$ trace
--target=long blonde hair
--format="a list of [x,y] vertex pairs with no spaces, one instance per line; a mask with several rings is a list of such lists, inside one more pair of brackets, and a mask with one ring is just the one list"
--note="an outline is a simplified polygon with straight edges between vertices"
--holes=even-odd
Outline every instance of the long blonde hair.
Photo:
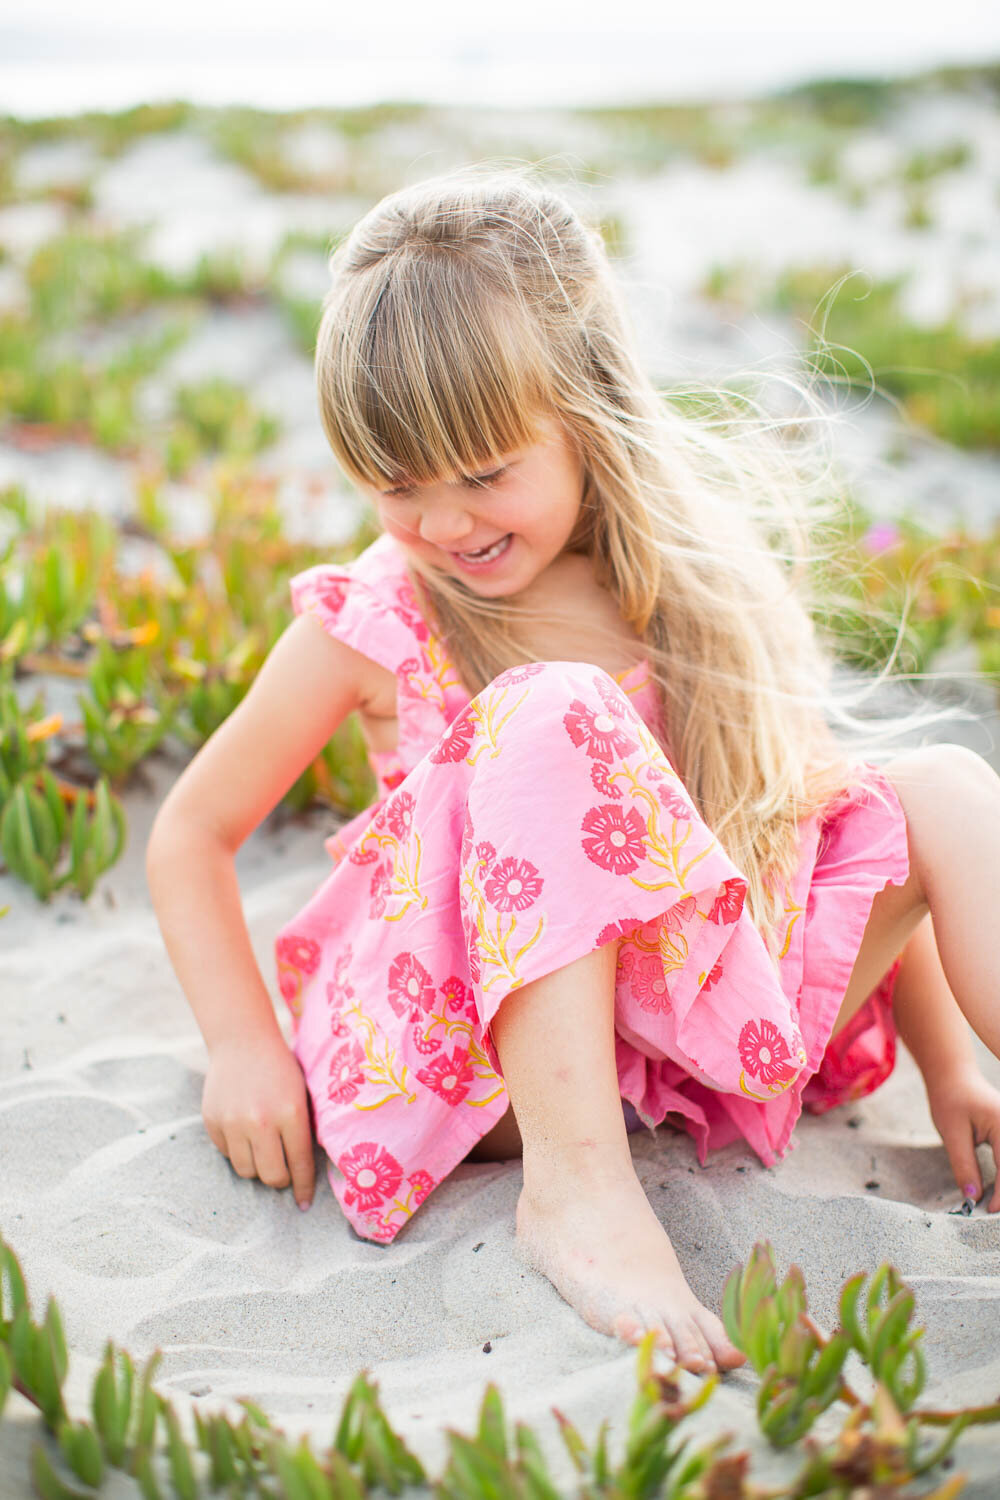
[[[456,478],[537,440],[540,418],[555,416],[582,459],[585,481],[580,518],[568,549],[588,553],[596,579],[616,600],[622,620],[643,640],[665,710],[664,748],[701,814],[748,883],[748,907],[772,954],[786,886],[797,866],[800,820],[867,778],[865,770],[831,731],[832,655],[816,638],[813,565],[818,527],[836,521],[836,506],[821,499],[822,476],[810,471],[753,402],[718,401],[706,412],[663,400],[641,368],[630,318],[601,240],[564,197],[523,169],[465,169],[390,194],[366,214],[331,257],[332,280],[318,333],[316,364],[321,419],[333,452],[350,479],[379,488]],[[459,580],[411,559],[411,574],[470,694],[478,693],[500,670],[533,656],[524,627],[531,619],[516,599],[482,599]],[[832,716],[858,728],[839,704]]]

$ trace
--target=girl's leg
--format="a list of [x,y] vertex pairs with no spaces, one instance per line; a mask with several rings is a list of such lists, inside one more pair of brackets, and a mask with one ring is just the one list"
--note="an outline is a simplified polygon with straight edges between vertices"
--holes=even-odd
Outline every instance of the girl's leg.
[[[834,1033],[856,1013],[929,911],[943,973],[965,1017],[993,1053],[1000,1057],[1000,961],[991,940],[1000,878],[1000,779],[980,756],[957,745],[941,745],[908,752],[883,768],[894,787],[906,817],[911,871],[904,886],[887,886],[876,896]],[[913,1001],[920,1001],[914,986],[904,986],[899,1003],[913,990]]]
[[649,1328],[657,1330],[660,1346],[694,1369],[731,1368],[746,1362],[727,1337],[720,1320],[693,1297],[669,1240],[656,1217],[634,1172],[619,1094],[614,1051],[614,988],[618,943],[612,942],[506,996],[494,1017],[491,1030],[522,1141],[524,1184],[517,1211],[517,1235],[522,1254],[551,1280],[559,1292],[595,1329],[636,1343]]

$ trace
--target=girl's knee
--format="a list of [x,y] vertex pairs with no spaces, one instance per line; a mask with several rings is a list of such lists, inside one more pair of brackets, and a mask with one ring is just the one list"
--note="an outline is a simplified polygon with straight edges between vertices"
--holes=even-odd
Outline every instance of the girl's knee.
[[967,747],[951,743],[943,743],[914,749],[894,759],[884,767],[884,773],[895,789],[909,821],[912,814],[917,815],[925,808],[939,820],[943,805],[960,806],[971,797],[978,798],[984,794],[995,797],[1000,793],[1000,779],[985,760]]
[[558,695],[570,699],[597,693],[620,692],[619,684],[604,668],[587,661],[548,660],[521,664],[505,670],[492,680],[478,697],[496,690],[527,685],[534,692],[542,693],[548,701]]

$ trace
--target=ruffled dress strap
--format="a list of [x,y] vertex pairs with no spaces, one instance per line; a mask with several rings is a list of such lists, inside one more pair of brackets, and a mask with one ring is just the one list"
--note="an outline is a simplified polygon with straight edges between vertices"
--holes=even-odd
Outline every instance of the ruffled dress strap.
[[440,642],[431,631],[420,612],[403,553],[389,535],[383,534],[355,559],[345,564],[317,564],[290,578],[290,589],[294,613],[311,613],[329,634],[394,674],[397,684],[398,744],[392,751],[367,750],[378,783],[379,801],[345,825],[326,845],[338,859],[392,790],[397,787],[440,736],[452,718],[470,701]]

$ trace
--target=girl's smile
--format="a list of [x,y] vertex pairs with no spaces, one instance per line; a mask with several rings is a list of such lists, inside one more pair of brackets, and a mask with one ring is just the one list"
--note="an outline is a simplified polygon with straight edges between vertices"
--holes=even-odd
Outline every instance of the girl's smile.
[[519,593],[541,575],[562,552],[577,523],[583,491],[583,466],[560,425],[551,418],[541,424],[539,441],[501,457],[486,468],[457,480],[398,487],[384,492],[367,488],[384,530],[427,563],[473,584],[477,591],[495,597]]

